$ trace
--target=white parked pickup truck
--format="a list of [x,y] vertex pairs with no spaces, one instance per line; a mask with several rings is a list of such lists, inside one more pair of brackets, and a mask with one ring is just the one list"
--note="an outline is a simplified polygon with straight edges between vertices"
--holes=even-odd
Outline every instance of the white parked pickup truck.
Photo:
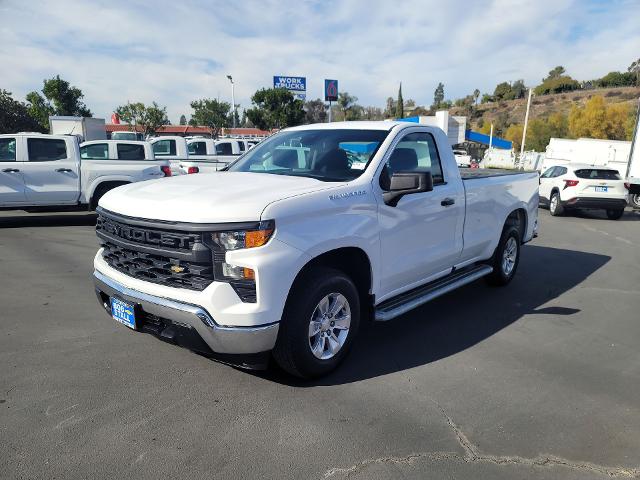
[[184,174],[201,173],[210,173],[219,171],[235,160],[249,148],[247,143],[243,140],[229,139],[218,140],[203,138],[195,138],[187,141],[188,153],[188,159],[180,161],[180,173]]
[[128,146],[145,142],[116,142],[107,140],[88,142],[80,148],[76,136],[29,133],[0,135],[0,209],[28,209],[40,207],[58,207],[88,205],[93,209],[103,194],[119,185],[164,177],[170,174],[168,162],[128,160],[121,158],[125,152],[118,145],[123,144]]
[[179,175],[183,174],[180,165],[181,161],[187,160],[189,157],[187,142],[185,138],[180,136],[163,136],[149,139],[149,143],[151,143],[155,157],[158,159],[165,159],[169,161],[171,169],[173,175]]
[[223,172],[206,175],[189,175],[124,187],[107,194],[100,200],[97,233],[102,245],[94,260],[94,279],[98,299],[110,316],[132,329],[151,333],[165,340],[246,367],[263,367],[270,354],[284,370],[303,378],[326,374],[345,358],[365,317],[384,322],[483,276],[493,285],[507,285],[515,275],[523,243],[532,239],[537,231],[538,174],[459,169],[445,133],[438,128],[401,122],[350,122],[308,125],[286,129],[257,145]]

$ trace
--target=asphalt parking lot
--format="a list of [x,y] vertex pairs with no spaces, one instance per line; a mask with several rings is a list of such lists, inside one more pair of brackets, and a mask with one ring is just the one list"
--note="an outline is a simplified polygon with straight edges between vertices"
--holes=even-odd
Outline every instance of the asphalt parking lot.
[[258,374],[234,369],[116,324],[97,304],[91,279],[92,259],[98,244],[93,231],[94,215],[83,213],[32,214],[0,211],[0,439],[0,478],[290,478],[294,479],[391,478],[537,478],[543,479],[640,478],[640,214],[629,212],[618,222],[596,215],[556,218],[541,210],[540,237],[525,247],[516,280],[505,289],[492,289],[479,281],[387,324],[372,324],[364,330],[347,362],[335,374],[313,383],[298,382],[274,370]]

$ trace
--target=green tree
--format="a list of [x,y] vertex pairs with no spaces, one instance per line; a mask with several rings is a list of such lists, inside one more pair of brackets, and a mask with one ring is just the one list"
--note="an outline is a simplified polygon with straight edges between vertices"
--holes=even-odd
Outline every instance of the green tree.
[[511,85],[511,89],[513,98],[517,99],[524,98],[527,90],[523,79],[518,79]]
[[558,77],[549,78],[535,88],[533,92],[537,95],[542,95],[560,93],[575,90],[580,88],[580,83],[569,76],[556,76]]
[[497,100],[510,100],[515,98],[512,91],[511,85],[507,82],[502,82],[496,86],[494,90],[493,97]]
[[402,86],[400,81],[400,84],[397,98],[396,103],[396,109],[395,114],[396,118],[404,118],[404,102],[402,94]]
[[477,106],[478,100],[479,98],[481,93],[479,89],[475,89],[473,93],[474,102]]
[[140,102],[132,103],[128,102],[127,104],[117,107],[115,111],[122,121],[129,124],[131,130],[137,131],[139,126],[145,136],[154,134],[161,126],[169,124],[169,122],[166,111],[166,107],[160,107],[155,101],[149,107]]
[[596,86],[605,88],[610,87],[614,87],[631,86],[635,85],[636,81],[636,74],[631,72],[619,72],[615,71],[609,73],[601,78],[595,81]]
[[392,98],[394,97],[388,97],[386,101],[386,106],[384,112],[383,111],[384,118],[390,118],[394,116],[396,111],[396,101]]
[[640,58],[631,63],[632,64],[628,67],[627,71],[635,75],[636,82],[635,83],[636,85],[640,85]]
[[304,108],[305,112],[305,122],[310,124],[315,123],[323,123],[326,121],[327,113],[327,109],[325,104],[319,97],[318,99],[312,100],[305,102]]
[[187,125],[187,120],[185,115],[184,114],[180,116],[179,123],[181,125]]
[[354,120],[358,118],[358,110],[359,106],[357,106],[358,97],[351,95],[347,92],[341,92],[338,94],[338,98],[337,102],[339,109],[342,114],[342,119],[346,121],[349,120]]
[[444,84],[440,82],[439,82],[434,92],[434,100],[433,102],[432,109],[439,109],[444,100]]
[[232,106],[228,102],[220,101],[216,99],[202,99],[193,101],[189,104],[194,111],[191,118],[192,125],[206,126],[210,129],[212,138],[217,138],[221,129],[230,125],[231,120],[230,111]]
[[404,101],[404,107],[407,108],[413,108],[417,105],[416,104],[415,100],[411,99],[407,99],[409,100]]
[[483,104],[491,102],[495,101],[494,100],[492,96],[486,93],[482,95],[481,102],[479,103]]
[[304,105],[303,101],[296,99],[292,93],[283,88],[275,88],[271,89],[262,89],[257,91],[252,97],[252,107],[246,111],[248,119],[258,128],[265,130],[278,129],[298,125],[304,122],[305,116]]
[[543,82],[547,80],[557,78],[563,76],[566,71],[564,67],[562,66],[557,66],[550,71],[549,72],[547,77],[543,79]]
[[62,79],[58,76],[43,81],[43,85],[42,94],[36,91],[29,92],[26,97],[30,115],[37,120],[45,130],[49,129],[49,115],[92,117],[92,113],[82,101],[84,95],[80,89],[70,85],[70,83]]
[[12,98],[11,92],[0,89],[0,132],[5,133],[15,133],[23,131],[34,131],[43,132],[45,131],[40,123],[30,115],[28,107],[24,104]]

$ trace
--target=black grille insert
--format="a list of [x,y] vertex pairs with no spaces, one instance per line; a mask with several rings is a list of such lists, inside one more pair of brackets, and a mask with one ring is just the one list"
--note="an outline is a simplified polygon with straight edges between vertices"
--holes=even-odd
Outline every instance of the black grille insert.
[[165,231],[155,228],[148,228],[137,225],[133,227],[100,214],[97,221],[96,232],[102,242],[104,260],[113,268],[132,277],[164,285],[203,291],[214,279],[212,252],[203,242],[203,233],[194,232]]

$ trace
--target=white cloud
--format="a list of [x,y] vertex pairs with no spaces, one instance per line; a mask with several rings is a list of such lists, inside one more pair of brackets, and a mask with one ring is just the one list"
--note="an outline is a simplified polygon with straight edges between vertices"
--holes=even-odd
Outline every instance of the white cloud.
[[299,2],[293,6],[276,1],[209,2],[61,1],[54,2],[6,0],[0,4],[0,15],[5,20],[0,30],[0,86],[20,97],[42,86],[42,79],[58,74],[83,90],[86,102],[96,115],[108,118],[112,109],[128,100],[167,104],[171,120],[190,113],[189,102],[196,98],[216,96],[229,101],[230,87],[225,74],[232,73],[236,82],[236,101],[246,108],[255,89],[270,86],[273,74],[304,75],[308,80],[308,97],[321,97],[324,78],[338,78],[341,88],[359,97],[361,104],[383,105],[387,97],[396,95],[398,82],[403,81],[403,95],[425,105],[431,103],[435,86],[442,80],[448,99],[465,95],[477,88],[489,92],[500,81],[524,78],[527,84],[536,84],[553,66],[562,64],[577,79],[595,78],[613,70],[624,70],[640,53],[640,32],[637,28],[640,3],[634,0],[617,0],[609,2],[560,0],[520,1],[513,0],[440,2],[421,0],[385,1]]

